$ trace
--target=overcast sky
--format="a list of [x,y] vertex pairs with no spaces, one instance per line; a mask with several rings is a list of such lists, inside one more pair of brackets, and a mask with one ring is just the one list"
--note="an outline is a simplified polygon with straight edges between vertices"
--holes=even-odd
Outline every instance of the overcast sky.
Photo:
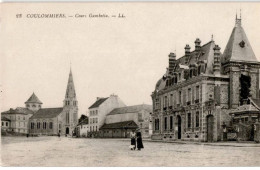
[[[172,3],[88,3],[42,4],[38,3],[32,4],[1,4],[1,52],[1,86],[2,110],[18,107],[23,107],[25,102],[34,92],[43,103],[43,107],[62,107],[62,102],[64,98],[69,74],[70,60],[79,104],[79,115],[85,114],[89,106],[99,97],[106,97],[113,93],[119,96],[126,105],[147,104],[152,104],[150,96],[158,80],[165,72],[168,62],[168,54],[176,50],[177,58],[184,54],[184,45],[189,44],[194,50],[194,42],[197,37],[201,39],[202,45],[210,41],[213,33],[215,42],[221,47],[221,52],[223,52],[235,23],[236,10],[242,9],[242,24],[256,56],[260,57],[260,35],[259,31],[260,25],[260,3],[184,3],[174,2]],[[51,19],[36,19],[26,18],[26,14],[41,14],[43,13],[63,13],[67,15],[84,14],[99,14],[117,15],[122,12],[127,18],[79,18]],[[17,19],[15,14],[23,14],[23,18]]]

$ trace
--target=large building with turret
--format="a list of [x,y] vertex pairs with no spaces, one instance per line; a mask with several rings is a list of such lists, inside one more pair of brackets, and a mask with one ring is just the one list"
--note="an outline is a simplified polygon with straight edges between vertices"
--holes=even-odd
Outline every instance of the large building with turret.
[[[169,65],[165,73],[156,84],[155,89],[152,93],[153,107],[152,119],[153,125],[153,132],[152,139],[206,141],[210,142],[223,140],[224,134],[226,130],[225,127],[232,124],[232,117],[231,113],[238,108],[244,105],[248,105],[248,99],[256,99],[259,95],[259,72],[260,64],[255,55],[243,28],[240,19],[236,17],[235,26],[223,53],[221,53],[221,49],[212,38],[210,41],[202,45],[199,37],[195,41],[195,48],[192,52],[189,44],[185,46],[185,55],[177,59],[175,53],[169,53]],[[242,120],[253,121],[257,118],[250,116]],[[242,107],[246,109],[241,112],[246,113],[248,107]]]

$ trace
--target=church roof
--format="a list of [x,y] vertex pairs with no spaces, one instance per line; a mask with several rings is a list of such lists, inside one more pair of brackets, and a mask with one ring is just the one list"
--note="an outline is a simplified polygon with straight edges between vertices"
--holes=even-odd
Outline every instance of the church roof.
[[108,124],[104,124],[100,129],[126,129],[126,128],[130,129],[134,129],[138,128],[137,124],[133,121],[123,121],[125,122],[120,122]]
[[123,107],[113,109],[108,115],[122,114],[129,113],[137,113],[143,110],[145,110],[149,112],[152,112],[152,107],[151,105],[143,104],[142,105],[138,105]]
[[31,96],[25,103],[37,103],[42,104],[42,103],[35,94],[34,92]]
[[11,108],[7,111],[2,112],[1,114],[34,114],[34,112],[26,108],[20,107],[15,108],[17,109],[13,109]]
[[59,108],[47,108],[39,109],[30,119],[45,118],[53,118],[59,115],[63,110],[63,108],[61,107]]
[[93,104],[88,108],[90,109],[99,107],[102,103],[108,99],[108,97],[106,98],[100,98]]
[[258,61],[249,42],[249,41],[243,28],[241,25],[241,19],[237,19],[236,17],[236,24],[234,28],[224,51],[223,56],[223,62],[225,63],[230,61],[245,62],[258,62]]

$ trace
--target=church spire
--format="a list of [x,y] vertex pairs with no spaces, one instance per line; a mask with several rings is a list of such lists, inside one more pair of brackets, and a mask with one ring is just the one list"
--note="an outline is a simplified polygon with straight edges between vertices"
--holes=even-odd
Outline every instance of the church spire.
[[76,98],[75,86],[74,85],[72,71],[70,66],[70,71],[68,81],[67,87],[66,94],[65,98]]

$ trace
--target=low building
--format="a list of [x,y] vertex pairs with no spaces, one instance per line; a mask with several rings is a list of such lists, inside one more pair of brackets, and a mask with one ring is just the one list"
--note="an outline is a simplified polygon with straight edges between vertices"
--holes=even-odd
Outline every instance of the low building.
[[89,129],[88,127],[90,134],[89,132],[89,136],[98,136],[98,132],[100,127],[104,124],[106,115],[111,112],[114,108],[122,107],[126,106],[120,98],[116,95],[110,95],[110,97],[104,98],[100,98],[98,97],[96,101],[89,107]]
[[89,125],[88,127],[88,118],[87,118],[83,120],[77,125],[76,130],[76,136],[79,137],[87,137]]
[[134,121],[137,125],[141,132],[143,137],[150,137],[152,130],[152,125],[150,122],[150,115],[152,111],[152,107],[151,105],[143,104],[142,105],[126,106],[127,107],[116,108],[111,111],[106,117],[105,121],[105,125],[107,126],[111,124],[117,123],[130,121]]
[[3,116],[2,118],[1,116],[1,132],[4,131],[10,131],[10,128],[11,120]]
[[99,136],[105,138],[126,138],[130,137],[130,132],[134,132],[137,128],[138,130],[138,125],[133,121],[123,121],[125,122],[120,122],[108,124],[104,124],[100,129]]
[[16,134],[27,134],[28,132],[28,123],[29,119],[34,113],[33,111],[28,109],[29,108],[17,107],[16,109],[12,109],[12,108],[9,110],[1,113],[1,120],[3,117],[7,120],[7,119],[11,121],[6,121],[5,122],[5,126],[7,122],[10,130],[10,131]]

